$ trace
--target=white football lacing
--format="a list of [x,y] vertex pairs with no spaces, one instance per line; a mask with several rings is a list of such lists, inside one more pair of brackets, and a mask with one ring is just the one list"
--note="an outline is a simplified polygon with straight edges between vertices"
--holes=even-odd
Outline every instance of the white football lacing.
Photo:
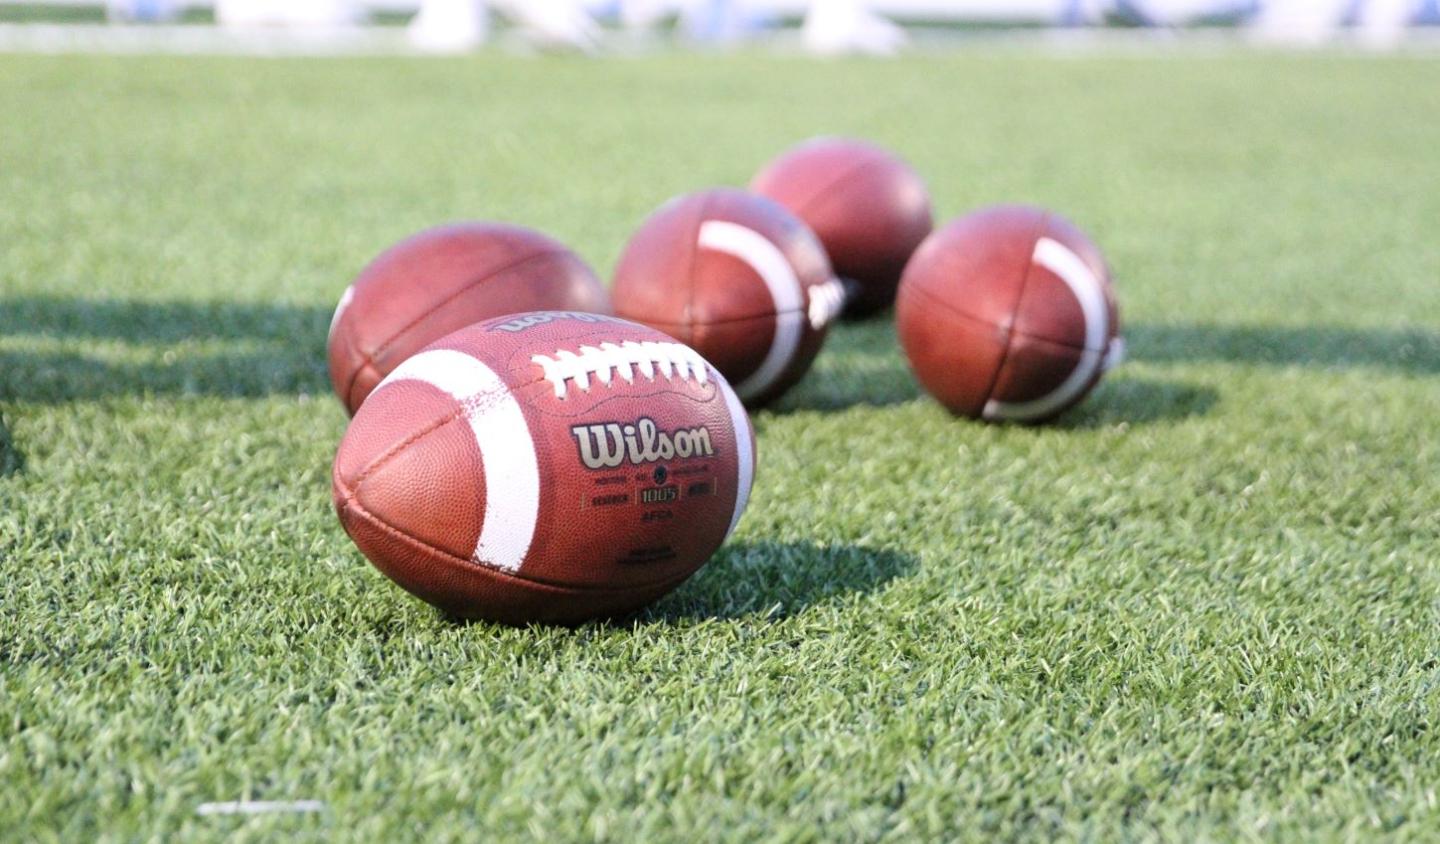
[[826,282],[809,287],[808,317],[813,328],[818,331],[835,319],[843,310],[846,298],[845,290],[839,278],[832,278]]
[[557,398],[565,398],[568,382],[573,380],[578,388],[588,393],[592,376],[606,386],[610,386],[614,373],[629,384],[634,382],[636,370],[648,380],[654,381],[657,373],[668,380],[676,377],[704,384],[708,381],[707,363],[696,351],[680,343],[624,341],[618,344],[603,341],[596,346],[580,345],[578,353],[559,349],[553,357],[535,354],[531,360],[542,368],[545,379],[552,383]]

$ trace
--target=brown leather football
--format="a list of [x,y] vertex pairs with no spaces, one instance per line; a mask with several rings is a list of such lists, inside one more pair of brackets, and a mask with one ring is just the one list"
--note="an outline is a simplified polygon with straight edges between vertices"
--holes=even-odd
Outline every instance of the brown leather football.
[[804,224],[773,201],[734,189],[719,188],[673,198],[645,221],[627,245],[616,271],[612,292],[617,315],[654,327],[695,348],[728,379],[746,405],[758,406],[777,397],[804,376],[818,351],[844,296],[819,242]]
[[917,378],[934,397],[956,414],[995,421],[1039,422],[1053,417],[1082,400],[1123,352],[1110,273],[1099,249],[1080,231],[1058,215],[1037,207],[1005,206],[982,210],[942,226],[923,243],[908,265],[899,289],[896,312],[899,338]]
[[408,591],[453,615],[516,624],[535,622],[572,623],[629,613],[666,594],[695,572],[722,544],[745,510],[754,470],[754,441],[747,414],[727,383],[695,351],[652,329],[612,317],[570,312],[536,312],[497,318],[462,329],[419,351],[389,374],[355,415],[337,452],[332,475],[334,503],[346,532],[378,568]]
[[393,369],[419,349],[457,329],[491,317],[533,310],[570,310],[610,314],[609,296],[592,271],[570,250],[543,234],[519,226],[489,222],[464,222],[427,229],[392,246],[365,268],[343,295],[332,320],[328,342],[329,367],[334,390],[352,416],[371,391]]
[[751,190],[780,202],[811,227],[827,251],[835,273],[847,283],[846,316],[859,317],[881,312],[893,302],[901,274],[910,256],[932,229],[931,201],[925,183],[909,165],[894,154],[876,145],[848,138],[820,137],[801,143],[772,160],[751,182]]

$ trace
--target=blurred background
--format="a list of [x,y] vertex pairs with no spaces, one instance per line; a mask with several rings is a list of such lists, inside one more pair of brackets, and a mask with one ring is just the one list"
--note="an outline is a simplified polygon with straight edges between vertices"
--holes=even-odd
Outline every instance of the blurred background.
[[1440,43],[1440,0],[271,0],[0,0],[0,49],[234,51],[321,53],[408,52],[464,52],[491,43],[522,49],[623,52],[676,44],[715,48],[757,42],[822,54],[887,54],[952,45],[967,39],[1042,38],[1075,41],[1219,39],[1299,46],[1342,43],[1372,50]]

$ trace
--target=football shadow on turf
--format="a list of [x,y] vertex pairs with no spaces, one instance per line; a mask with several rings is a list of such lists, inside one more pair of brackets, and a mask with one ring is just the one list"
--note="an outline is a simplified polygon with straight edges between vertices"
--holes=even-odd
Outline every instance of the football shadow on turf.
[[1298,366],[1333,369],[1380,368],[1421,375],[1440,373],[1440,331],[1422,328],[1360,329],[1331,326],[1272,327],[1206,324],[1168,324],[1141,323],[1124,326],[1130,357],[1149,363],[1227,362],[1277,366]]
[[635,617],[640,621],[690,621],[758,616],[774,620],[790,617],[811,607],[859,593],[871,592],[918,569],[918,559],[900,551],[843,544],[822,545],[761,540],[733,542],[725,545],[701,571],[677,591]]
[[832,411],[857,406],[882,407],[910,402],[922,394],[909,370],[895,334],[893,319],[887,315],[869,321],[840,323],[832,327],[824,345],[808,373],[797,385],[766,409],[781,413],[805,410]]
[[[1269,327],[1209,324],[1126,323],[1124,330],[1131,359],[1158,364],[1212,362],[1328,369],[1378,368],[1419,375],[1440,374],[1440,331],[1421,328],[1359,329],[1334,326]],[[837,325],[807,377],[767,410],[780,413],[804,410],[834,411],[856,406],[885,406],[908,402],[923,395],[908,369],[895,336],[891,318]],[[1216,390],[1178,382],[1128,377],[1123,368],[1103,382],[1095,395],[1056,422],[1061,427],[1097,427],[1122,423],[1143,424],[1204,414],[1219,400]]]
[[1199,386],[1182,382],[1130,376],[1118,373],[1103,380],[1093,393],[1076,407],[1059,416],[1049,427],[1079,430],[1109,428],[1121,425],[1136,426],[1178,421],[1208,413],[1219,400],[1219,391],[1207,386]]
[[324,347],[330,315],[328,308],[270,304],[60,298],[62,297],[11,297],[0,302],[0,336],[7,339],[7,348],[0,352],[0,400],[54,403],[126,395],[257,397],[275,394],[313,394],[329,392]]
[[0,478],[9,477],[22,471],[24,467],[24,457],[15,444],[7,426],[3,411],[0,411]]

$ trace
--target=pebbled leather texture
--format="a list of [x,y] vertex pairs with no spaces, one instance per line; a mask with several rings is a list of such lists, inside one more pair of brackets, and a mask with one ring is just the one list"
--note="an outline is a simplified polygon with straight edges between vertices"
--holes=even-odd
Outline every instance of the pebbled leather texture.
[[751,191],[778,201],[811,227],[826,249],[836,275],[853,283],[845,311],[848,317],[872,316],[892,305],[905,264],[933,227],[931,199],[924,181],[912,167],[891,152],[867,142],[847,138],[821,137],[798,144],[771,161],[751,180]]
[[451,332],[481,320],[510,313],[548,309],[611,313],[608,294],[595,274],[572,252],[548,236],[514,225],[486,222],[463,222],[427,229],[389,248],[362,271],[346,295],[345,306],[336,316],[328,343],[329,368],[335,392],[352,415],[383,377],[421,348]]
[[[905,271],[897,297],[896,314],[899,339],[918,381],[940,402],[957,415],[1034,422],[1049,420],[1083,399],[1103,375],[1103,366],[1095,366],[1119,334],[1118,311],[1109,271],[1099,249],[1084,233],[1051,211],[1023,206],[996,206],[960,218],[935,231],[916,252]],[[1047,263],[1055,257],[1084,271],[1074,274],[1087,285],[1098,285],[1096,320],[1089,320],[1073,287]],[[1083,369],[1084,381],[1066,385],[1077,369]],[[1042,238],[1059,246],[1039,247]]]
[[[335,508],[346,531],[377,568],[415,595],[456,616],[512,623],[574,623],[633,612],[670,591],[701,567],[721,545],[747,495],[756,455],[749,420],[737,402],[727,402],[725,380],[694,353],[660,332],[612,317],[565,311],[500,317],[462,329],[423,349],[379,387],[357,412],[338,449],[332,476]],[[669,365],[687,355],[695,362],[691,369]],[[534,472],[534,488],[526,481],[526,466]],[[496,376],[487,383],[477,372]]]

